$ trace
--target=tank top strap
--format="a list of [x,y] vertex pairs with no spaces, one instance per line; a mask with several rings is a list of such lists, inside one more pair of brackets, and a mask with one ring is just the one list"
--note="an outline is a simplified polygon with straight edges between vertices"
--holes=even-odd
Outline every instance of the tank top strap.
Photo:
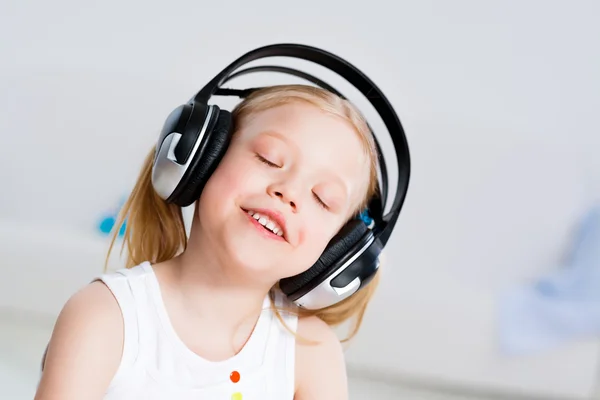
[[298,323],[297,309],[285,296],[281,291],[274,290],[274,303],[275,309],[273,313],[278,313],[281,319],[274,315],[270,329],[269,340],[264,359],[272,361],[268,367],[268,373],[271,377],[269,387],[269,393],[275,393],[282,398],[293,398],[294,394],[295,382],[296,338]]
[[286,296],[279,290],[274,290],[274,303],[275,307],[288,328],[295,334],[297,330],[298,318],[298,307],[288,300]]
[[103,274],[94,280],[103,282],[110,290],[117,302],[120,308],[123,320],[124,328],[124,338],[121,362],[113,381],[117,381],[119,377],[125,374],[125,372],[134,366],[140,356],[144,354],[142,349],[146,340],[143,332],[147,331],[150,323],[149,318],[149,314],[146,309],[148,296],[145,281],[145,277],[148,273],[149,263],[144,263],[128,269],[120,269],[113,272]]

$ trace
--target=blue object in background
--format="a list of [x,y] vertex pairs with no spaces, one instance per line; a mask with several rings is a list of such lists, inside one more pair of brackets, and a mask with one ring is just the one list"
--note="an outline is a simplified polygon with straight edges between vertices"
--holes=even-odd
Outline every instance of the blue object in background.
[[[100,222],[99,227],[100,232],[107,235],[110,234],[116,222],[116,216],[107,216]],[[123,223],[119,231],[118,237],[123,237],[125,232],[126,227],[126,223],[127,222]]]
[[[119,205],[112,214],[107,215],[99,222],[98,229],[102,234],[109,235],[112,231],[117,221],[118,214],[125,201],[126,200],[122,199]],[[118,237],[123,237],[126,229],[126,224],[127,220],[125,220],[119,230]]]
[[564,266],[542,278],[530,285],[513,289],[503,294],[500,300],[500,343],[503,350],[511,354],[536,352],[546,350],[572,340],[600,337],[600,205],[595,205],[584,217],[580,223]]

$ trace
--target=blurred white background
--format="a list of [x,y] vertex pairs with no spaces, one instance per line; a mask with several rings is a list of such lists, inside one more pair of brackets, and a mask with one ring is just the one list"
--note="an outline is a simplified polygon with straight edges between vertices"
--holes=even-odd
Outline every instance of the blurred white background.
[[[154,142],[165,117],[233,59],[255,47],[280,42],[298,42],[328,49],[353,63],[373,79],[393,103],[403,123],[411,146],[413,171],[409,196],[386,253],[385,276],[360,334],[347,352],[352,398],[416,397],[423,388],[443,393],[433,399],[458,399],[449,393],[476,393],[481,400],[492,396],[583,399],[593,398],[600,377],[598,337],[584,337],[538,353],[508,354],[499,346],[498,297],[505,290],[530,282],[557,265],[579,216],[600,196],[600,121],[600,1],[382,1],[224,2],[177,1],[161,2],[107,0],[98,2],[20,0],[0,2],[0,129],[3,139],[0,148],[1,187],[0,208],[0,308],[0,398],[32,398],[39,361],[57,312],[72,292],[100,273],[108,239],[97,231],[98,222],[130,191],[143,157]],[[242,87],[293,80],[280,76],[243,78],[229,86]],[[366,102],[324,70],[321,75],[363,106]],[[373,123],[390,159],[390,141],[378,120]]]

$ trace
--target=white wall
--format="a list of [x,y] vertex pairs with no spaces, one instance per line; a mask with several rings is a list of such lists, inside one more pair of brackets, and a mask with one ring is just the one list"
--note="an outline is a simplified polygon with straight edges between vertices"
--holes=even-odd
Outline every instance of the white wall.
[[397,108],[410,139],[413,161],[413,179],[405,210],[387,252],[386,276],[359,338],[347,355],[352,366],[493,389],[585,396],[594,387],[598,346],[595,342],[579,342],[536,356],[509,359],[498,352],[495,308],[497,291],[532,278],[550,267],[563,250],[568,230],[592,199],[600,195],[599,126],[596,111],[600,108],[599,3],[592,1],[474,1],[334,2],[312,1],[288,4],[267,1],[210,3],[194,1],[89,3],[64,0],[49,2],[25,0],[0,4],[0,84],[1,176],[0,218],[89,234],[102,214],[130,189],[140,163],[169,111],[189,98],[207,79],[243,52],[257,46],[277,42],[301,42],[329,49],[356,64],[377,82]]

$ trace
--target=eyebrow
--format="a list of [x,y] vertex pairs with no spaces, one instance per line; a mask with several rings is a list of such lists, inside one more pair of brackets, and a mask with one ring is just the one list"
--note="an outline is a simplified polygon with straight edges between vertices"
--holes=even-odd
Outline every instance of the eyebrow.
[[264,135],[273,137],[281,140],[289,144],[292,144],[286,136],[286,135],[283,134],[277,131],[272,130],[268,130],[260,133],[259,136]]

